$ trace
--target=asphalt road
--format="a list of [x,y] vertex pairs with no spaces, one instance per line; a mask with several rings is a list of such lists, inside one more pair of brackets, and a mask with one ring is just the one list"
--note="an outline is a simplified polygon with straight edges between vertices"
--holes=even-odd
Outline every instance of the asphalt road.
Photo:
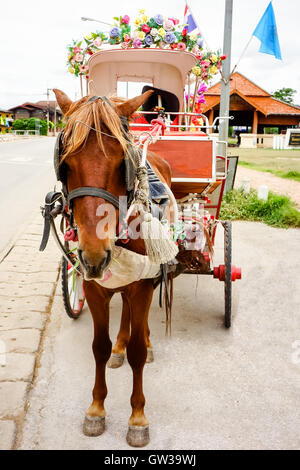
[[[158,307],[157,292],[152,305],[150,317],[151,338],[154,346],[155,362],[145,366],[144,387],[146,399],[146,414],[150,422],[150,449],[300,449],[300,322],[299,315],[300,293],[300,264],[299,257],[300,229],[276,229],[257,223],[238,222],[233,224],[233,242],[234,264],[243,268],[243,278],[233,286],[235,316],[232,329],[227,331],[223,326],[223,284],[209,276],[182,276],[175,280],[172,339],[164,338],[164,314]],[[21,449],[130,449],[125,440],[130,412],[130,398],[132,383],[132,373],[127,361],[121,369],[107,370],[108,394],[106,402],[107,429],[101,437],[87,438],[81,432],[85,409],[89,406],[94,378],[94,361],[91,348],[93,332],[91,317],[87,308],[80,319],[74,322],[65,315],[59,289],[45,335],[38,374],[29,398],[29,408],[23,430]],[[112,301],[111,316],[111,339],[115,339],[120,317],[120,297],[116,296]],[[223,240],[222,226],[217,231],[215,264],[222,262]]]
[[28,222],[33,211],[42,204],[45,194],[53,187],[55,180],[53,165],[53,149],[55,141],[53,137],[40,138],[0,143],[0,222],[0,253],[4,254],[5,249],[23,227]]

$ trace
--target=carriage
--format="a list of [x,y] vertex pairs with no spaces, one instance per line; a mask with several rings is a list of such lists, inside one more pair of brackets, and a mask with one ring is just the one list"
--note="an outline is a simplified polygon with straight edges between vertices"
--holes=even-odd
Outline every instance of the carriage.
[[[145,399],[142,387],[142,376],[144,364],[153,360],[148,317],[154,287],[160,284],[160,303],[162,304],[162,285],[165,289],[166,325],[170,323],[172,291],[172,279],[179,274],[209,275],[224,283],[225,313],[225,327],[231,327],[231,304],[232,282],[241,278],[241,270],[232,265],[232,234],[230,222],[218,220],[229,167],[226,142],[220,142],[212,132],[218,119],[212,122],[190,105],[191,87],[195,87],[194,96],[199,85],[198,80],[192,77],[191,71],[197,63],[197,58],[191,52],[158,48],[138,49],[105,49],[92,55],[89,60],[86,96],[74,104],[61,90],[54,90],[62,111],[69,116],[66,128],[57,138],[54,156],[54,164],[57,178],[63,186],[47,194],[42,211],[45,223],[40,251],[45,249],[51,231],[62,253],[62,291],[66,312],[72,319],[78,319],[82,312],[86,297],[95,323],[93,348],[96,364],[96,372],[93,401],[85,416],[83,431],[87,436],[98,436],[105,431],[105,413],[104,402],[107,392],[105,380],[105,366],[120,367],[126,355],[133,372],[132,414],[129,420],[127,442],[132,446],[145,446],[149,441],[149,423],[144,414]],[[121,324],[117,340],[113,348],[109,336],[108,318],[110,299],[115,292],[121,292],[123,303]],[[112,232],[102,229],[100,240],[95,223],[99,208],[108,206],[118,210],[120,223],[113,223]],[[224,228],[224,263],[218,266],[213,264],[213,248],[218,224]],[[130,84],[135,88],[143,86],[142,95],[122,101],[112,95],[119,95],[119,83]],[[134,239],[129,223],[130,217],[149,232],[139,240]],[[122,194],[126,194],[126,209],[120,219]],[[107,159],[103,138],[111,154]],[[141,204],[142,198],[146,205],[146,211]],[[137,214],[133,215],[132,208],[137,208]],[[78,124],[85,131],[80,134]],[[71,147],[69,156],[65,151]]]
[[[224,263],[218,266],[213,266],[213,255],[207,241],[203,240],[191,249],[185,245],[184,255],[189,254],[190,261],[182,273],[188,274],[209,275],[224,283],[225,325],[228,329],[231,325],[231,304],[232,282],[241,278],[241,270],[232,264],[232,231],[230,221],[218,221],[222,197],[224,192],[229,163],[226,142],[220,142],[213,132],[219,118],[212,122],[204,115],[188,108],[189,97],[183,96],[186,88],[189,93],[194,84],[190,72],[197,62],[195,55],[189,52],[182,52],[158,49],[129,50],[111,49],[96,53],[89,59],[89,75],[86,85],[86,93],[90,95],[105,95],[117,94],[121,83],[137,87],[144,83],[143,90],[153,89],[154,93],[142,109],[136,112],[130,126],[131,133],[137,141],[140,135],[150,134],[153,127],[150,122],[159,115],[163,115],[166,125],[163,135],[159,135],[151,145],[150,149],[169,163],[172,171],[172,182],[171,189],[176,199],[179,211],[183,212],[188,207],[192,214],[195,209],[208,231],[213,246],[217,226],[222,225],[224,232]],[[51,225],[57,242],[63,253],[62,270],[62,289],[65,308],[68,315],[75,320],[80,317],[84,304],[84,292],[82,288],[82,275],[76,255],[76,240],[67,235],[62,244],[53,219]],[[56,215],[57,211],[52,204],[52,215]]]

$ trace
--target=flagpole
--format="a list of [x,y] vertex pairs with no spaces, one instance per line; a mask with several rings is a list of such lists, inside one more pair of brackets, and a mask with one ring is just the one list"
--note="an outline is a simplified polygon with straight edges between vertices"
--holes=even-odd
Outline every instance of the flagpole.
[[198,29],[199,33],[201,33],[201,35],[205,43],[207,48],[209,49],[208,42],[207,43],[206,39],[203,34],[202,29],[202,28],[200,29],[199,27],[198,20],[196,20],[196,18],[193,14],[192,9],[190,3],[190,1],[188,0],[186,0],[186,5],[187,5],[189,9],[191,14],[192,14],[193,18]]
[[[232,33],[233,2],[233,0],[226,0],[225,9],[224,35],[223,48],[223,53],[227,56],[225,61],[223,63],[223,73],[221,83],[221,92],[220,109],[219,116],[228,118],[224,120],[220,119],[219,132],[219,140],[224,142],[228,142],[228,133],[229,123],[228,121],[230,105],[230,81],[231,55]],[[219,150],[219,155],[222,155],[224,153],[224,149],[220,143]]]

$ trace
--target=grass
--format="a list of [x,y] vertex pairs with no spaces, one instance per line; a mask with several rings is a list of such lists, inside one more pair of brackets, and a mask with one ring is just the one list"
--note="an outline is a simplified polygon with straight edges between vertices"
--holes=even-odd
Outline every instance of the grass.
[[244,193],[242,190],[234,190],[229,192],[224,195],[219,218],[222,220],[238,220],[257,221],[265,223],[274,227],[288,228],[291,227],[300,227],[300,213],[288,197],[270,192],[267,202],[258,199],[256,191],[251,189],[249,194]]
[[235,155],[239,155],[239,164],[248,168],[260,171],[271,173],[282,178],[291,179],[300,183],[300,150],[289,150],[257,149],[245,149],[237,148],[235,149],[230,149],[230,154]]

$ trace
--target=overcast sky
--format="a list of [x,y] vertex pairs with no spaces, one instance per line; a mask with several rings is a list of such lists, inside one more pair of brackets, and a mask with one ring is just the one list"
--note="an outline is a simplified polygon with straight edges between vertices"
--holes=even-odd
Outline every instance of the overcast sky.
[[[0,29],[1,33],[0,54],[1,73],[0,78],[0,107],[5,109],[25,102],[46,99],[46,89],[56,87],[64,90],[73,99],[79,96],[79,80],[68,74],[66,66],[66,45],[74,39],[79,39],[94,29],[103,29],[100,24],[80,21],[81,16],[90,16],[110,23],[113,16],[128,14],[134,18],[140,8],[147,8],[147,13],[151,16],[158,13],[183,19],[185,0],[153,0],[149,3],[138,0],[125,1],[117,0],[90,0],[86,2],[75,0],[52,0],[48,2],[33,0],[19,0],[7,1],[1,0]],[[258,52],[260,42],[254,37],[248,50],[237,70],[266,90],[271,92],[283,87],[290,87],[297,90],[295,102],[300,104],[300,65],[299,61],[300,41],[299,29],[300,7],[300,0],[273,0],[283,61],[278,60],[271,56]],[[232,68],[237,61],[270,0],[234,0],[232,56]],[[191,6],[201,30],[211,49],[222,48],[225,4],[225,0],[190,0]]]

